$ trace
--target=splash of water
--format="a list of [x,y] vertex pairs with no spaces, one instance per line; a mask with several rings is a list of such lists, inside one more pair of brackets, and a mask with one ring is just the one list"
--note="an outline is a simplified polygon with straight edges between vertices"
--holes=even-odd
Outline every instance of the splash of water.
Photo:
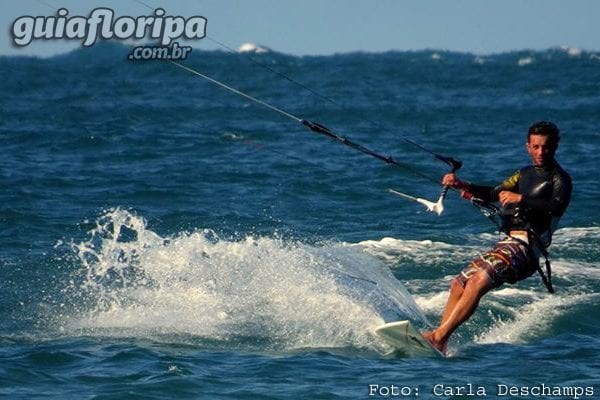
[[314,245],[283,240],[279,238],[247,236],[241,240],[225,240],[209,229],[163,237],[150,230],[143,218],[122,209],[112,209],[99,218],[87,241],[72,245],[82,270],[81,284],[77,288],[81,299],[85,299],[85,310],[70,321],[69,328],[139,336],[184,334],[219,342],[280,349],[311,347],[354,347],[371,348],[383,345],[374,343],[373,328],[386,321],[409,318],[426,323],[425,318],[412,298],[381,261],[357,248],[339,243]]

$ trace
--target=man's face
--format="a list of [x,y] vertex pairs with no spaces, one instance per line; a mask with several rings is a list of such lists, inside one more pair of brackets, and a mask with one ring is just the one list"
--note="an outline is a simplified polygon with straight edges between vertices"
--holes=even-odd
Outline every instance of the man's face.
[[526,144],[526,148],[532,159],[533,164],[536,166],[543,166],[548,164],[554,159],[554,155],[557,149],[558,145],[554,143],[550,140],[548,136],[538,135],[532,134],[534,135],[529,136],[529,140]]

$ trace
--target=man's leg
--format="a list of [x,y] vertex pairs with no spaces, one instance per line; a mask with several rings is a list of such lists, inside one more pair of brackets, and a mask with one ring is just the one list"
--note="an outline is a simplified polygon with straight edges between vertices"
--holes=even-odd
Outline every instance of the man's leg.
[[453,281],[448,301],[439,327],[433,331],[423,335],[432,343],[432,345],[441,351],[445,351],[448,339],[453,332],[465,321],[471,316],[477,307],[481,297],[491,289],[493,285],[489,277],[484,271],[480,270],[472,275],[463,289],[458,282]]
[[[463,284],[466,285],[466,281],[465,280],[462,284],[459,280],[463,277],[458,276],[452,280],[451,284],[448,298],[443,312],[439,326],[443,325],[447,320],[454,310],[464,291]],[[422,335],[430,342],[434,343],[433,335],[434,331],[429,331],[427,332],[422,332]],[[440,350],[445,353],[446,349],[444,348]]]
[[449,316],[453,311],[456,305],[460,299],[464,291],[464,287],[459,283],[458,278],[454,278],[452,282],[450,287],[450,291],[445,308],[443,312],[441,320],[440,325],[444,324],[447,320]]

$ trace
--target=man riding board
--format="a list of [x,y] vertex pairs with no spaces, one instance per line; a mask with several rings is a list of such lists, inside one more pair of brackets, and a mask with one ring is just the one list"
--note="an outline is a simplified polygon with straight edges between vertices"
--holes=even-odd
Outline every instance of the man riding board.
[[[502,206],[498,214],[502,219],[501,231],[507,234],[506,238],[498,242],[492,250],[482,255],[468,265],[452,281],[449,297],[439,325],[434,331],[422,333],[424,337],[438,350],[445,352],[449,336],[474,313],[482,296],[492,289],[507,283],[513,284],[530,276],[539,271],[550,292],[552,289],[551,283],[543,273],[539,265],[540,254],[547,258],[546,248],[550,245],[552,234],[569,203],[572,189],[571,178],[560,166],[554,158],[559,142],[559,129],[554,123],[542,121],[534,124],[528,129],[526,147],[534,165],[522,168],[499,185],[495,187],[477,185],[462,181],[452,173],[444,176],[442,184],[460,189],[463,197],[476,199],[481,202],[488,203],[499,201]],[[549,262],[547,262],[547,271],[549,274]]]

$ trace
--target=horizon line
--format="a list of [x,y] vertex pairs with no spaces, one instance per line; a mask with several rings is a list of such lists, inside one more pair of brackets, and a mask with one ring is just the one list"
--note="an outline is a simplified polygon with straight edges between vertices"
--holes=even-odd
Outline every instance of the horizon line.
[[[582,47],[566,45],[556,45],[540,48],[525,47],[485,52],[480,52],[469,50],[446,49],[433,47],[398,49],[374,50],[361,49],[341,51],[335,51],[324,53],[296,53],[281,51],[277,50],[265,45],[249,42],[245,42],[236,48],[224,46],[204,49],[196,47],[192,49],[201,52],[222,52],[238,54],[278,54],[295,57],[324,57],[337,55],[360,54],[373,54],[422,52],[451,53],[478,56],[496,56],[510,53],[527,52],[541,53],[554,50],[561,50],[574,57],[587,53],[593,55],[600,52],[598,49],[587,49]],[[5,58],[15,57],[48,59],[65,55],[88,48],[89,47],[80,46],[49,54],[41,54],[29,53],[25,54],[11,53],[0,54],[0,57]],[[124,43],[114,40],[107,40],[95,44],[88,49],[98,45],[102,46],[111,45],[119,46],[132,49],[138,46],[152,46],[151,43],[136,44]]]

